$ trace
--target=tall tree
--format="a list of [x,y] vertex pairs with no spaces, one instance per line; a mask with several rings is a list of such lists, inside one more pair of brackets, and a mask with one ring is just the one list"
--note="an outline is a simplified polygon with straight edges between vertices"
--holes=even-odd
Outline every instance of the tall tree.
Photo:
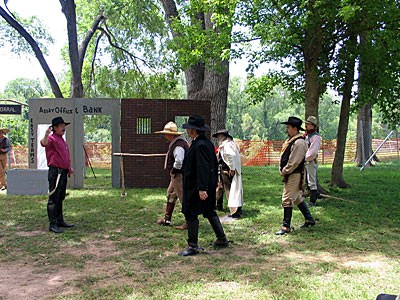
[[292,0],[277,1],[273,0],[267,1],[254,0],[249,3],[245,2],[241,5],[241,24],[251,27],[247,40],[260,40],[260,50],[250,51],[252,68],[256,67],[259,63],[270,62],[280,63],[281,71],[273,71],[266,75],[269,79],[264,82],[272,87],[279,83],[292,92],[292,97],[300,102],[305,103],[305,118],[312,114],[318,118],[319,99],[326,89],[330,78],[330,62],[333,56],[336,42],[335,37],[335,17],[337,10],[338,1],[314,1]]
[[225,127],[229,77],[229,56],[231,45],[231,37],[234,11],[236,6],[236,1],[222,0],[203,1],[205,0],[184,1],[178,6],[175,0],[161,0],[162,6],[169,24],[173,40],[172,49],[176,52],[181,67],[184,71],[186,80],[187,94],[189,99],[206,100],[211,100],[211,126],[213,131],[220,129]]

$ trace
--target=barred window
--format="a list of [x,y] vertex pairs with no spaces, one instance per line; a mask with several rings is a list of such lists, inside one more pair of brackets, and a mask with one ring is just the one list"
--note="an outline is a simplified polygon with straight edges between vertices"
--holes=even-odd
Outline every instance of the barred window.
[[136,133],[139,134],[151,134],[151,118],[137,118],[136,127]]

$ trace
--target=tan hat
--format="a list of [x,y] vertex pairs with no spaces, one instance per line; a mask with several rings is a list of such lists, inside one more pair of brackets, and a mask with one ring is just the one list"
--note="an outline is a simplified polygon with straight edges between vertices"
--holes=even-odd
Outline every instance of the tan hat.
[[306,123],[311,124],[315,126],[318,126],[318,121],[316,117],[314,116],[309,116],[305,122]]
[[6,128],[0,128],[0,131],[4,133],[2,134],[6,134],[10,132],[10,130]]
[[169,122],[163,127],[165,128],[161,131],[157,131],[153,133],[160,134],[178,135],[182,135],[186,133],[182,132],[178,132],[178,130],[177,125],[173,122]]

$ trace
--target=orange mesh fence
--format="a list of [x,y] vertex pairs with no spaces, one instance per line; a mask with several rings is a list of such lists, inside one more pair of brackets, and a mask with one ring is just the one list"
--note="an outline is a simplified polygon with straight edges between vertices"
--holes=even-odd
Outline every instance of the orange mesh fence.
[[[284,141],[238,141],[240,147],[242,163],[243,166],[258,166],[279,165],[281,148]],[[85,143],[85,149],[88,157],[93,168],[111,169],[111,143]],[[400,139],[393,138],[387,141],[379,151],[377,155],[380,160],[385,161],[400,159]],[[318,158],[320,164],[332,164],[333,162],[336,149],[336,140],[322,140]],[[28,168],[28,146],[14,146],[11,155],[11,168]],[[355,158],[356,150],[356,141],[350,140],[346,142],[345,162],[351,162]],[[372,144],[373,151],[382,143],[383,139],[373,139]],[[89,166],[88,159],[86,159],[86,166]]]

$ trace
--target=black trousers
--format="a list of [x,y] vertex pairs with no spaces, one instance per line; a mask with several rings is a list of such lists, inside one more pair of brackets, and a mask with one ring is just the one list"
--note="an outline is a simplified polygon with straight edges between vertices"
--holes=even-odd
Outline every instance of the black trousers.
[[49,196],[47,207],[48,207],[48,212],[49,220],[50,224],[55,224],[63,221],[62,203],[65,198],[66,192],[67,182],[67,178],[69,170],[67,169],[62,169],[50,166],[48,171],[49,191],[51,192],[55,189],[58,175],[60,172],[60,178],[56,189],[54,193]]
[[[203,211],[203,217],[208,219],[209,218],[216,216],[217,216],[217,214],[214,209],[210,209],[212,210]],[[198,215],[189,213],[187,212],[185,215],[185,219],[188,221],[193,221],[198,220]]]

